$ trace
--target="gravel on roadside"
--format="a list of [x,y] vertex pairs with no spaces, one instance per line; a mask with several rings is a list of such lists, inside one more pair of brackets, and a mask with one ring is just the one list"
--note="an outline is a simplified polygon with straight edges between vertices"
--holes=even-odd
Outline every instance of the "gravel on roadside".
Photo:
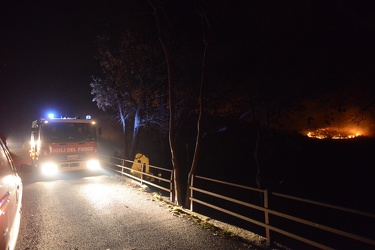
[[157,193],[153,193],[151,189],[145,184],[141,185],[140,182],[134,180],[125,176],[115,175],[113,177],[123,182],[127,185],[131,186],[151,196],[150,198],[154,201],[159,203],[159,205],[165,206],[169,207],[171,213],[172,213],[176,216],[182,217],[202,227],[212,231],[216,234],[225,237],[231,237],[243,242],[244,244],[249,246],[249,249],[276,250],[289,250],[291,249],[285,246],[270,247],[265,237],[259,235],[252,232],[227,223],[216,220],[209,217],[178,206],[169,201],[169,197],[163,196]]

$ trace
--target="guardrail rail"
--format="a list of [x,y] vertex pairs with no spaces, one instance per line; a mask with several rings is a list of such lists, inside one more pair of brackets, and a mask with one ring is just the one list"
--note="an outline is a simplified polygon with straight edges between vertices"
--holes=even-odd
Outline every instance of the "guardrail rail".
[[[347,249],[352,245],[358,247],[357,249],[375,249],[375,241],[373,238],[373,228],[368,228],[363,225],[374,225],[375,219],[375,215],[370,213],[358,211],[342,207],[283,194],[236,184],[199,176],[194,176],[190,188],[190,209],[194,212],[194,203],[200,204],[237,218],[264,228],[264,235],[271,246],[273,243],[272,234],[276,233],[291,238],[295,240],[320,249],[335,249],[344,245]],[[224,190],[229,186],[240,189],[243,194],[250,192],[258,193],[258,198],[263,197],[258,204],[247,202],[224,195],[218,192]],[[223,207],[218,204],[227,202],[254,210],[263,213],[262,217],[254,215],[257,219],[251,217],[230,209]],[[364,236],[334,227],[343,224],[348,224],[349,227],[360,227],[361,231],[368,235]],[[322,217],[323,211],[331,211],[323,216],[324,220],[331,221],[334,226],[323,225],[327,221],[318,222],[300,217],[307,216],[312,213],[313,217]],[[214,189],[214,191],[198,187],[197,180],[203,181],[207,182],[205,186]],[[211,198],[220,200],[215,204],[206,201],[213,199]],[[198,199],[198,194],[205,195],[206,200]],[[291,211],[298,213],[299,209],[301,215],[294,215],[287,213]],[[281,211],[277,211],[276,208],[281,208]],[[288,224],[287,229],[282,227]],[[327,242],[335,246],[327,245]],[[275,204],[271,207],[270,208],[270,204]]]
[[[255,226],[263,230],[259,234],[266,238],[268,244],[272,245],[276,242],[282,242],[286,239],[292,239],[307,246],[322,249],[331,249],[342,248],[342,243],[346,249],[350,249],[352,245],[357,249],[375,249],[374,230],[364,225],[375,225],[375,214],[370,213],[324,203],[284,194],[209,178],[201,176],[192,176],[191,186],[189,188],[190,210],[195,211],[195,204],[209,208]],[[152,186],[169,193],[170,202],[174,202],[173,170],[114,157],[102,155],[101,160],[105,167],[122,175]],[[160,176],[145,172],[146,167],[155,171],[162,173]],[[140,163],[141,171],[136,170],[126,166]],[[349,224],[349,226],[360,231],[352,232],[343,224]],[[280,240],[280,236],[285,237]]]
[[[173,170],[168,169],[155,166],[143,163],[128,160],[120,158],[103,155],[101,155],[101,160],[105,167],[120,174],[122,176],[126,176],[133,179],[138,181],[142,184],[145,183],[159,189],[169,193],[170,201],[174,201],[173,176]],[[139,164],[141,171],[131,168],[132,164]],[[160,173],[154,176],[153,172],[157,172]],[[146,168],[151,169],[147,174]],[[149,181],[152,179],[158,181]],[[130,167],[125,165],[127,164],[131,166]],[[161,176],[167,176],[165,178]],[[139,175],[140,177],[135,176]]]

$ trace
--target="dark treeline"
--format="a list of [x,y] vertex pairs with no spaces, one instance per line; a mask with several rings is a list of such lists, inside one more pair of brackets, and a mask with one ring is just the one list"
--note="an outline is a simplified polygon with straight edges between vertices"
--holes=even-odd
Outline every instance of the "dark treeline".
[[[303,175],[314,176],[313,183],[343,169],[328,159],[312,156],[305,150],[315,143],[298,134],[303,130],[325,126],[342,126],[343,117],[350,123],[371,125],[370,120],[374,102],[371,84],[373,77],[368,64],[374,52],[361,53],[370,46],[375,31],[368,28],[372,21],[370,14],[363,10],[366,6],[351,6],[334,1],[294,2],[266,1],[150,1],[125,2],[113,1],[102,5],[106,17],[99,22],[102,29],[97,39],[98,59],[103,73],[93,76],[91,85],[94,100],[99,108],[107,112],[111,123],[122,132],[124,149],[122,155],[131,160],[138,151],[149,156],[153,165],[167,166],[176,170],[175,182],[179,185],[177,201],[182,206],[190,174],[198,174],[221,179],[225,178],[261,188],[276,188],[290,185],[288,189],[296,188]],[[360,12],[361,22],[352,16]],[[334,180],[329,180],[327,186],[334,185]],[[322,171],[323,167],[335,170]],[[318,159],[330,164],[321,164]]]

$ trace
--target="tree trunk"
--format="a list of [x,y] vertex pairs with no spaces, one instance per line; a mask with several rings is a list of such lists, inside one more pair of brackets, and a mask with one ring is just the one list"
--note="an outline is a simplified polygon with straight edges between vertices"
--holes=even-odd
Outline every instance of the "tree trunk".
[[199,113],[197,123],[197,132],[196,141],[193,159],[190,171],[188,175],[187,187],[185,205],[186,208],[189,207],[190,201],[190,188],[192,180],[192,176],[195,175],[199,165],[200,155],[201,151],[202,137],[202,129],[203,117],[202,119],[204,107],[203,98],[203,86],[205,75],[206,56],[208,43],[207,42],[205,38],[204,40],[204,45],[202,69],[201,75],[200,86],[200,90],[198,99],[199,103]]
[[141,107],[139,106],[138,105],[134,116],[134,123],[132,140],[130,153],[129,154],[129,158],[130,160],[134,160],[136,154],[138,149],[139,141],[140,118],[140,111]]
[[120,101],[118,100],[117,99],[118,105],[119,114],[120,118],[122,127],[122,131],[124,144],[124,155],[126,159],[128,155],[127,139],[126,122],[126,118],[123,112]]
[[180,183],[181,176],[181,172],[176,149],[175,140],[175,112],[174,89],[174,71],[173,69],[174,59],[167,47],[167,40],[165,36],[161,32],[160,22],[161,20],[160,11],[161,11],[159,6],[154,6],[154,15],[156,19],[158,31],[159,39],[164,51],[166,57],[168,74],[168,78],[169,110],[170,110],[169,115],[170,115],[169,120],[169,142],[171,153],[172,162],[174,173],[173,179],[174,181],[174,195],[175,199],[174,202],[178,205],[183,205],[182,198],[181,181]]

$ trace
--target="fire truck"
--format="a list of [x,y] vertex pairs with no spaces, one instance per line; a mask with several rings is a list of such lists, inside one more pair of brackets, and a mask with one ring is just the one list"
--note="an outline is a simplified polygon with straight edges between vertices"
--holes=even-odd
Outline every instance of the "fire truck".
[[91,120],[91,116],[86,116],[86,119],[72,118],[43,118],[32,122],[30,145],[31,143],[30,155],[34,164],[43,174],[50,175],[58,172],[65,171],[83,170],[88,169],[95,170],[100,168],[97,151],[98,145],[95,121]]

